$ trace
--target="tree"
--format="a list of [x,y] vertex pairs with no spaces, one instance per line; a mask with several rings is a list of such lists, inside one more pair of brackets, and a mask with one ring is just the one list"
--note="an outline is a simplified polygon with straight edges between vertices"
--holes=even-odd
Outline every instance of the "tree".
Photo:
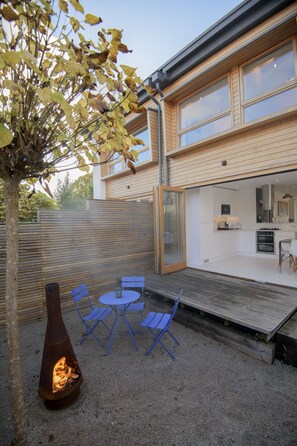
[[[51,209],[56,209],[57,205],[54,200],[44,193],[39,191],[36,193],[32,194],[30,187],[26,184],[21,184],[19,191],[19,222],[36,222],[37,218],[38,210],[42,208]],[[5,214],[4,195],[4,191],[3,182],[4,181],[0,180],[0,224],[5,224]]]
[[91,199],[93,195],[92,174],[87,174],[80,177],[71,184],[69,174],[68,171],[63,180],[58,179],[57,186],[56,190],[54,194],[57,204],[60,209],[74,209],[79,210],[86,209],[86,200]]
[[[7,260],[5,293],[7,334],[9,353],[9,374],[15,441],[17,445],[27,445],[26,421],[19,349],[19,335],[17,319],[18,233],[18,204],[20,183],[24,180],[32,184],[39,180],[47,190],[49,177],[57,172],[59,163],[66,159],[74,159],[77,167],[87,170],[89,165],[98,161],[98,154],[105,151],[122,155],[128,166],[134,171],[132,146],[142,142],[128,134],[124,126],[125,113],[142,111],[138,105],[137,90],[142,84],[134,68],[117,64],[118,52],[127,53],[128,49],[122,42],[122,31],[115,29],[101,29],[101,18],[85,12],[79,0],[58,0],[58,6],[56,0],[1,0],[0,7],[0,177],[4,182],[7,235]],[[89,26],[98,26],[98,41],[94,42],[85,38],[84,29]]]
[[68,171],[64,179],[65,180],[58,179],[57,186],[57,188],[54,194],[57,204],[60,209],[73,209],[73,205],[74,199],[73,194],[71,188],[71,184],[70,179]]
[[86,200],[94,198],[93,197],[93,177],[91,173],[88,173],[78,178],[73,182],[72,186],[74,195],[78,198]]
[[28,185],[21,185],[21,194],[19,200],[19,222],[38,222],[38,210],[43,208],[46,209],[57,209],[57,205],[55,201],[51,198],[46,195],[46,194],[39,191],[32,194],[30,192]]

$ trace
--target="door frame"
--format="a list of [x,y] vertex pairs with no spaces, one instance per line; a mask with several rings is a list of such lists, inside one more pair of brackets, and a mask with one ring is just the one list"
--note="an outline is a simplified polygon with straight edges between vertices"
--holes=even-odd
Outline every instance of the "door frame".
[[[180,270],[185,269],[187,265],[186,256],[186,192],[183,188],[168,186],[156,186],[153,191],[154,205],[154,234],[155,268],[155,272],[158,274],[165,274]],[[166,191],[177,192],[183,194],[183,235],[182,233],[183,241],[183,262],[179,262],[174,264],[166,265],[164,261],[165,256],[164,251],[164,223],[163,202],[164,192]]]

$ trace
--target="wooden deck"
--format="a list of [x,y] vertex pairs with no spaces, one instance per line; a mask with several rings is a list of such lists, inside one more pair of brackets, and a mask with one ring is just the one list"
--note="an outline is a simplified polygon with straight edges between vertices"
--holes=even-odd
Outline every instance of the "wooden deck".
[[204,313],[219,317],[226,323],[234,323],[242,327],[246,327],[262,335],[266,341],[270,340],[274,335],[297,310],[297,294],[296,290],[279,286],[269,285],[241,279],[232,278],[218,274],[188,268],[184,270],[162,276],[152,273],[145,272],[146,284],[146,289],[157,294],[167,297],[174,297],[182,287],[184,291],[181,302]]

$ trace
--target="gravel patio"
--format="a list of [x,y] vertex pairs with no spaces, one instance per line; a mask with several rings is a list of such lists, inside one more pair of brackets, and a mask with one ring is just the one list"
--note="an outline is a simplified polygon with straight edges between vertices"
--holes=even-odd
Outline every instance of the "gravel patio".
[[[295,446],[297,442],[297,369],[276,360],[273,365],[267,365],[221,344],[175,322],[171,328],[181,345],[177,348],[175,362],[158,346],[149,357],[144,354],[151,341],[150,333],[137,334],[139,353],[134,347],[129,336],[124,334],[116,339],[110,356],[106,356],[98,344],[91,338],[81,346],[77,345],[82,332],[75,310],[63,314],[64,321],[84,377],[78,401],[70,407],[59,411],[48,411],[38,394],[39,378],[46,324],[45,320],[21,326],[21,349],[28,417],[29,445],[81,446],[87,444],[107,446],[231,446]],[[0,444],[4,446],[12,445],[13,436],[9,403],[9,387],[7,379],[7,349],[6,334],[3,328],[0,332],[1,351],[0,356],[1,375],[0,425],[1,435]],[[132,315],[134,325],[138,318]],[[155,305],[149,302],[148,307]]]

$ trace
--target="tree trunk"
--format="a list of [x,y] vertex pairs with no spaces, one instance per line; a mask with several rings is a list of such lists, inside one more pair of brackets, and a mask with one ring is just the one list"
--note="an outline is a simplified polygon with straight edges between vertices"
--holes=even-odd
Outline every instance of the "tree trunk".
[[18,323],[17,306],[18,280],[18,213],[19,191],[19,181],[13,178],[4,180],[4,189],[6,216],[6,292],[5,296],[6,306],[6,320],[8,347],[9,365],[9,378],[11,402],[15,440],[16,446],[28,446],[27,433],[27,420],[23,392],[23,388],[21,368],[20,351]]

